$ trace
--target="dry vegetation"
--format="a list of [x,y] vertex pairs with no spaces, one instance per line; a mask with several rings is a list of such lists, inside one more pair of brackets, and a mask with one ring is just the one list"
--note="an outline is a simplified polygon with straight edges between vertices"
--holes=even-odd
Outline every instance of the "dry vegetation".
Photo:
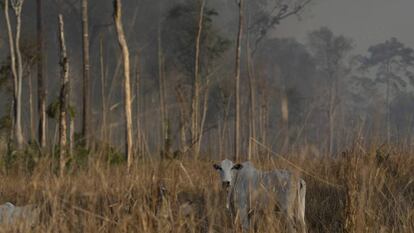
[[[246,1],[245,8],[242,0],[237,1],[238,20],[231,9],[223,11],[223,17],[217,17],[223,2],[192,1],[146,1],[145,5],[136,4],[135,17],[130,14],[134,1],[115,0],[113,6],[91,1],[93,7],[88,11],[88,0],[82,0],[82,30],[83,80],[79,86],[75,33],[79,15],[78,9],[60,0],[44,9],[37,0],[36,51],[26,51],[30,46],[20,41],[20,32],[32,41],[29,19],[21,26],[23,0],[2,0],[10,53],[0,64],[0,103],[3,107],[0,116],[0,203],[11,202],[19,206],[35,204],[41,212],[39,223],[32,226],[0,226],[0,232],[217,232],[239,232],[238,222],[225,210],[225,197],[210,158],[217,158],[224,154],[236,158],[251,157],[257,167],[263,169],[288,169],[301,175],[307,183],[306,214],[308,232],[414,232],[414,152],[411,141],[414,95],[410,92],[414,86],[414,50],[394,38],[370,47],[367,54],[354,59],[353,40],[324,27],[308,33],[306,44],[291,38],[273,38],[272,29],[291,16],[298,16],[313,0]],[[285,232],[280,216],[272,211],[266,214],[253,213],[255,232]],[[60,17],[60,63],[49,62],[48,56],[58,61],[53,46],[42,47],[45,41],[53,43],[56,39],[42,29],[44,24],[50,29],[52,11],[65,15],[66,29]],[[361,146],[359,141],[351,146],[356,134],[368,144],[383,141],[401,144],[394,146]],[[58,65],[62,66],[61,83],[46,80],[47,75],[52,77]],[[114,30],[107,22],[115,25],[120,49],[113,45]],[[114,6],[113,22],[103,16]],[[121,2],[126,2],[126,15],[121,17]],[[267,150],[266,145],[282,153],[289,152],[282,156]],[[68,40],[68,55],[63,34],[65,29]],[[83,132],[78,135],[75,131],[81,123]],[[53,93],[61,85],[59,98]],[[32,84],[37,70],[37,84]],[[99,55],[97,48],[97,35],[99,35]],[[127,19],[124,29],[121,18]],[[36,120],[40,126],[36,135]],[[32,15],[25,12],[25,20]],[[82,117],[75,114],[81,109]],[[237,39],[233,31],[237,27]],[[233,61],[233,50],[237,51]],[[123,79],[118,81],[121,71]]]
[[[50,158],[38,161],[32,173],[27,170],[27,163],[16,162],[8,169],[2,169],[0,180],[0,202],[10,201],[18,205],[34,203],[40,206],[42,211],[41,223],[33,228],[32,232],[204,232],[234,232],[231,222],[225,211],[217,175],[212,168],[212,161],[200,160],[196,161],[183,158],[179,160],[167,160],[161,165],[155,160],[138,160],[129,176],[126,171],[126,164],[110,165],[101,158],[105,153],[96,153],[90,157],[90,162],[69,170],[63,178],[59,178]],[[345,152],[339,158],[311,157],[304,152],[284,157],[289,159],[306,171],[300,171],[307,183],[307,193],[306,218],[309,232],[414,232],[414,160],[412,154],[383,148],[370,150],[370,152],[354,151]],[[279,156],[269,160],[267,155],[263,155],[254,162],[263,169],[276,168],[292,168]],[[279,225],[276,216],[268,216],[259,220],[257,226],[258,232],[277,232]]]

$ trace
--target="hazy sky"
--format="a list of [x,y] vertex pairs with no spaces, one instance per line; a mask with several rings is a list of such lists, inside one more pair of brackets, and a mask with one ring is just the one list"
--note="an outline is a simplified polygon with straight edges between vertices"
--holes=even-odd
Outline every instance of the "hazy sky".
[[382,42],[392,37],[396,37],[402,42],[411,47],[414,47],[414,0],[314,0],[315,3],[303,15],[302,20],[298,22],[297,18],[291,18],[283,23],[274,34],[276,36],[292,36],[296,37],[301,41],[303,41],[307,32],[322,26],[327,26],[333,30],[335,34],[342,34],[353,38],[358,52],[365,52],[367,48],[371,45]]

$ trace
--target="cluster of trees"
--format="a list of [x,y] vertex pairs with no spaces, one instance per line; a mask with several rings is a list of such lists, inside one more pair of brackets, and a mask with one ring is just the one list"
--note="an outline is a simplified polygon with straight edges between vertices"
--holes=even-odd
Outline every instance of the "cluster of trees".
[[[264,147],[283,152],[306,145],[314,145],[326,154],[334,154],[357,138],[365,138],[368,144],[372,140],[410,144],[414,116],[409,109],[414,101],[412,90],[414,83],[413,69],[414,51],[394,38],[370,47],[366,54],[356,56],[353,50],[355,41],[345,36],[335,34],[328,28],[324,27],[310,32],[304,44],[293,38],[271,38],[269,33],[287,18],[298,16],[303,11],[311,8],[312,0],[285,1],[281,0],[229,1],[220,13],[214,0],[153,1],[149,3],[123,0],[116,0],[112,6],[96,0],[53,1],[54,5],[43,6],[41,0],[36,1],[36,14],[30,13],[32,18],[36,16],[36,40],[21,39],[21,31],[25,32],[25,24],[22,20],[26,3],[22,0],[2,0],[7,36],[8,56],[1,59],[0,84],[4,108],[1,112],[0,128],[5,141],[14,149],[20,150],[30,142],[45,152],[54,147],[53,129],[60,129],[59,152],[72,154],[77,145],[90,150],[103,145],[119,146],[125,143],[125,156],[131,166],[132,157],[153,154],[157,150],[163,157],[181,153],[188,153],[196,157],[206,154],[241,156],[250,156],[263,152]],[[66,21],[58,40],[56,34],[59,28],[48,25],[57,21],[53,12],[62,13],[61,25]],[[46,123],[48,118],[55,118],[56,126]],[[51,52],[57,48],[58,54]]]

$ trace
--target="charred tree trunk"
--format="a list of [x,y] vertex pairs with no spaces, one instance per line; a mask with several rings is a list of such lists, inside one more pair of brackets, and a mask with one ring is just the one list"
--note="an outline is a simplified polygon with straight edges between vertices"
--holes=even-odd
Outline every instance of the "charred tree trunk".
[[240,68],[241,48],[243,29],[243,13],[244,7],[243,0],[239,0],[238,4],[239,10],[239,22],[237,40],[236,50],[235,65],[235,113],[234,136],[234,160],[238,162],[240,151]]
[[37,79],[38,101],[38,115],[39,119],[38,124],[38,137],[40,148],[44,149],[46,146],[46,119],[47,121],[46,112],[46,99],[45,82],[45,78],[43,74],[43,34],[42,11],[42,0],[37,0]]
[[132,124],[131,99],[130,73],[130,66],[128,45],[126,40],[121,18],[121,0],[114,0],[114,21],[118,38],[119,45],[122,51],[124,74],[124,99],[125,121],[125,130],[126,138],[125,153],[127,157],[128,170],[129,172],[132,165],[133,154],[132,141],[133,143],[132,134],[133,129]]
[[88,0],[82,0],[82,30],[83,38],[82,36],[83,52],[83,100],[82,119],[83,117],[82,124],[82,136],[86,147],[89,148],[90,139],[91,135],[90,134],[90,114],[91,110],[90,85],[90,68],[89,45],[88,22]]
[[65,41],[64,30],[64,24],[63,17],[60,13],[58,17],[59,23],[59,35],[60,55],[61,77],[61,85],[59,101],[60,105],[59,120],[59,147],[60,169],[60,175],[63,175],[66,162],[67,153],[67,120],[66,122],[67,114],[67,108],[69,88],[69,66],[66,47]]
[[12,74],[13,78],[13,119],[14,143],[17,149],[21,149],[23,145],[24,141],[21,124],[21,105],[22,83],[23,67],[22,62],[22,58],[20,50],[20,44],[21,22],[21,13],[23,2],[23,0],[12,1],[12,7],[13,7],[16,19],[16,34],[14,39],[13,36],[13,32],[9,15],[9,1],[5,0],[4,5],[5,15],[9,44]]

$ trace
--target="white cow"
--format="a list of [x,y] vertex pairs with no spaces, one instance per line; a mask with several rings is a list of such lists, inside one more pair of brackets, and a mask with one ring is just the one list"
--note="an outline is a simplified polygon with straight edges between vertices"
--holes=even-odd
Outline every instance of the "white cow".
[[275,170],[264,172],[256,169],[251,162],[245,162],[241,164],[234,164],[231,160],[225,159],[219,164],[214,164],[214,168],[219,171],[221,178],[223,188],[227,190],[227,201],[226,206],[234,214],[239,216],[244,231],[248,231],[250,224],[250,214],[269,207],[269,203],[273,202],[283,213],[287,221],[290,232],[294,232],[295,226],[298,231],[302,232],[306,232],[305,215],[305,205],[306,185],[305,181],[297,177],[288,171],[284,170]]
[[40,210],[34,206],[33,205],[17,206],[16,206],[9,202],[4,203],[6,204],[0,205],[0,226],[3,225],[15,225],[21,223],[27,226],[34,226],[39,220]]

